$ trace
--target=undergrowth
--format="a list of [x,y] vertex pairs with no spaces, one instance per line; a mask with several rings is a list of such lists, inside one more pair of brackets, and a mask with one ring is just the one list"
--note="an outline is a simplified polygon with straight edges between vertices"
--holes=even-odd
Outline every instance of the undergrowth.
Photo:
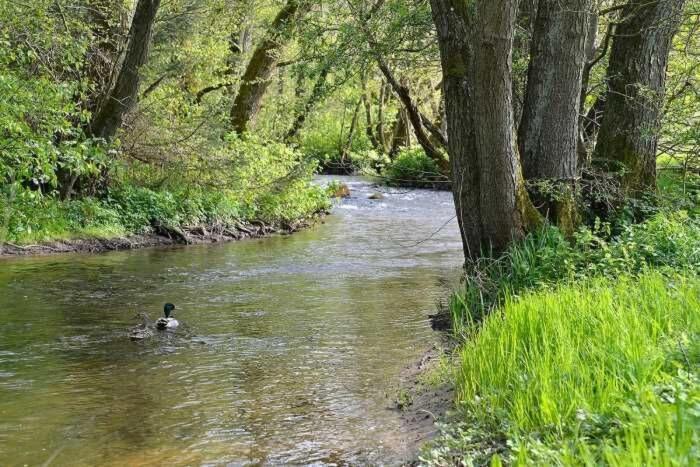
[[645,220],[638,224],[625,219],[626,211],[611,224],[599,222],[579,230],[572,239],[565,239],[555,227],[546,227],[517,243],[499,258],[484,259],[469,266],[464,285],[451,298],[450,308],[454,334],[458,343],[455,372],[457,412],[439,424],[440,435],[423,449],[420,463],[433,466],[466,465],[691,465],[700,458],[700,384],[700,225],[696,192],[663,177],[662,195],[651,203],[641,201],[629,211],[644,212]]
[[402,149],[386,166],[382,174],[387,184],[394,186],[401,186],[421,188],[446,188],[449,186],[447,177],[444,176],[435,162],[427,156],[422,148],[418,147]]
[[638,276],[626,276],[613,281],[603,277],[525,295],[519,299],[506,297],[502,307],[487,317],[480,329],[462,348],[457,380],[461,422],[445,426],[440,440],[424,453],[423,462],[432,465],[450,465],[459,458],[478,464],[485,464],[496,455],[502,460],[518,465],[687,465],[698,457],[700,446],[700,392],[698,368],[700,361],[700,279],[646,272]]

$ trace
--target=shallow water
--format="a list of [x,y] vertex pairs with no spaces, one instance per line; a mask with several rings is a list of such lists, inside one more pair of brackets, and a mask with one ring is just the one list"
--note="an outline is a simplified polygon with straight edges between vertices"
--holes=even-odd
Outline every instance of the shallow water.
[[[293,235],[215,245],[140,250],[96,255],[72,255],[0,261],[0,465],[95,465],[396,464],[408,455],[398,414],[390,409],[401,371],[436,339],[426,318],[457,276],[461,257],[459,236],[450,193],[377,188],[358,178],[334,177],[348,183],[354,196],[341,202],[323,224]],[[146,342],[133,343],[127,338],[127,328],[141,321],[134,315],[141,310],[156,318],[166,300],[177,304],[175,315],[182,324],[176,333],[160,333]],[[384,200],[367,200],[369,193],[384,191]]]

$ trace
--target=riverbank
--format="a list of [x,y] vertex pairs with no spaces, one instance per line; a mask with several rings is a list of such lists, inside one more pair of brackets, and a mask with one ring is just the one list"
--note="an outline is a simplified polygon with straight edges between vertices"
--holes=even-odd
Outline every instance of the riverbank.
[[65,239],[43,242],[36,244],[19,245],[10,243],[0,244],[0,258],[9,257],[46,255],[68,253],[98,253],[145,248],[181,245],[221,243],[249,239],[261,238],[272,235],[288,235],[312,226],[322,220],[328,212],[322,211],[311,216],[293,222],[266,224],[262,222],[246,223],[239,223],[232,225],[218,225],[200,226],[193,228],[174,228],[166,229],[162,228],[150,233],[129,235],[120,237],[104,238],[94,237]]
[[276,187],[268,187],[264,190],[237,191],[233,190],[210,191],[193,187],[181,189],[151,189],[128,184],[117,186],[98,197],[86,197],[70,200],[63,200],[26,189],[18,190],[5,197],[0,197],[0,250],[0,256],[8,256],[73,252],[96,252],[138,248],[164,245],[221,242],[280,233],[291,233],[310,224],[330,210],[331,202],[329,190],[306,180],[295,180]]
[[448,375],[455,388],[454,413],[439,420],[437,437],[422,448],[417,464],[431,466],[460,464],[564,465],[581,463],[619,465],[689,464],[700,444],[697,434],[700,401],[698,293],[700,289],[700,222],[694,212],[663,210],[642,223],[622,226],[616,235],[582,229],[571,244],[554,228],[549,228],[513,246],[503,257],[475,265],[450,301],[451,333],[460,342]]

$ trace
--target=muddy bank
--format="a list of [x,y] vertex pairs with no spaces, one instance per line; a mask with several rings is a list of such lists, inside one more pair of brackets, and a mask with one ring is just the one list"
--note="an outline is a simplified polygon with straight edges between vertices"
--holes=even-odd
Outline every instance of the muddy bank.
[[429,349],[416,361],[404,369],[401,375],[401,385],[395,403],[395,409],[401,412],[402,433],[403,441],[413,456],[403,464],[410,466],[419,465],[418,456],[423,445],[434,438],[439,433],[434,422],[444,419],[448,412],[454,408],[454,401],[455,387],[451,381],[441,382],[437,384],[429,384],[424,381],[425,376],[439,365],[441,357],[449,353],[453,345],[446,343],[446,347],[433,346]]
[[0,246],[0,258],[8,257],[59,254],[64,253],[96,253],[152,247],[229,242],[238,240],[260,238],[271,235],[287,235],[308,227],[320,221],[328,213],[319,213],[313,216],[289,223],[264,224],[263,222],[242,223],[224,226],[220,225],[199,226],[192,228],[176,228],[161,226],[155,226],[153,232],[145,234],[136,234],[123,237],[105,239],[97,238],[80,238],[50,241],[31,245],[18,245],[7,242]]

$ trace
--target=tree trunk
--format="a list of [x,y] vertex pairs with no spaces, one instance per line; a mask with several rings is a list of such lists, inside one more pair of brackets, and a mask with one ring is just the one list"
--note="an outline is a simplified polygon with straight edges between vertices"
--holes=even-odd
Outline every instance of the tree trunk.
[[482,235],[480,207],[480,181],[474,132],[474,120],[473,105],[474,91],[473,74],[470,70],[473,65],[473,53],[470,35],[473,25],[473,19],[465,4],[458,0],[431,0],[432,15],[437,29],[443,75],[443,91],[445,103],[445,115],[448,137],[448,149],[452,175],[452,189],[458,221],[462,238],[464,254],[467,260],[474,259],[480,255]]
[[589,166],[589,151],[590,145],[585,133],[584,129],[586,125],[584,112],[586,108],[586,102],[588,95],[590,78],[590,74],[595,63],[597,54],[596,43],[598,31],[599,18],[596,12],[589,12],[588,27],[585,50],[585,57],[586,63],[583,69],[581,81],[581,90],[579,102],[579,121],[577,151],[577,163],[579,171],[584,167]]
[[[545,181],[555,187],[554,199],[551,195],[540,196],[536,187],[533,191],[543,209],[558,225],[569,224],[573,221],[571,215],[575,210],[573,195],[577,176],[577,150],[582,77],[586,59],[586,41],[592,0],[572,0],[564,5],[558,0],[540,0],[532,40],[523,115],[518,134],[518,140],[524,175],[528,181]],[[566,230],[573,234],[573,225],[566,225]]]
[[482,242],[496,252],[504,251],[511,242],[522,237],[527,229],[527,222],[524,203],[527,199],[522,172],[514,138],[514,121],[512,99],[512,48],[518,0],[478,0],[476,16],[477,24],[475,29],[476,37],[473,72],[476,76],[474,90],[474,112],[479,118],[475,127],[476,147],[480,169]]
[[378,141],[384,152],[390,149],[387,143],[386,133],[385,128],[385,124],[384,111],[387,98],[387,86],[383,81],[381,84],[377,117],[378,123],[377,121],[376,132]]
[[113,138],[122,123],[124,115],[132,109],[137,99],[140,79],[139,70],[147,61],[152,31],[156,15],[160,5],[160,0],[139,0],[136,6],[129,33],[129,41],[122,65],[116,79],[114,86],[94,116],[90,124],[89,131],[91,135],[109,140]]
[[270,83],[273,73],[276,68],[281,50],[287,42],[290,34],[294,27],[297,16],[301,13],[302,7],[300,0],[288,0],[286,4],[277,15],[262,43],[255,49],[244,74],[230,114],[232,129],[240,134],[246,132],[254,121],[261,107],[263,97]]
[[530,201],[524,186],[520,164],[515,145],[512,101],[511,58],[517,2],[505,0],[478,0],[475,8],[458,0],[431,0],[433,18],[437,28],[443,73],[450,159],[452,166],[453,193],[464,246],[464,253],[467,260],[475,259],[489,250],[496,252],[504,251],[510,243],[540,223],[540,218]]
[[291,127],[285,137],[285,141],[288,142],[295,138],[305,123],[307,117],[315,106],[323,99],[326,89],[326,80],[330,70],[330,66],[327,65],[322,68],[309,97],[301,111],[297,114]]
[[362,105],[362,101],[360,99],[355,106],[349,130],[347,139],[343,147],[341,154],[341,163],[345,166],[346,161],[351,151],[355,133],[357,126],[360,110]]
[[588,23],[588,16],[591,0],[574,0],[563,6],[559,0],[540,0],[532,44],[523,116],[518,133],[518,141],[526,179],[573,180],[576,176],[576,149],[580,100]]
[[615,31],[607,73],[608,90],[594,157],[604,163],[612,163],[614,169],[622,169],[621,183],[624,192],[633,195],[656,188],[656,153],[665,88],[666,70],[673,37],[679,26],[685,0],[661,0],[653,2],[646,0],[630,0],[621,11],[622,18]]
[[362,89],[363,93],[361,98],[364,105],[366,125],[365,132],[373,148],[378,151],[382,152],[382,148],[380,147],[379,142],[374,132],[374,128],[372,118],[372,107],[371,103],[372,99],[372,95],[367,88],[367,81],[366,77],[363,77],[362,82]]
[[396,78],[386,62],[378,52],[375,52],[375,57],[384,76],[402,103],[417,140],[429,158],[433,160],[444,174],[448,174],[450,169],[447,157],[434,145],[425,129],[422,117],[417,105],[411,97],[409,88],[401,84]]
[[396,114],[396,118],[392,127],[391,146],[389,152],[389,156],[393,159],[398,153],[401,148],[410,146],[410,132],[408,127],[405,109],[399,108]]
[[87,52],[85,74],[92,84],[94,89],[90,94],[86,107],[89,111],[94,112],[98,109],[109,93],[116,77],[114,72],[119,70],[120,52],[125,44],[124,37],[128,38],[128,21],[129,13],[122,2],[115,5],[112,0],[91,0],[90,7],[87,11],[87,16],[92,34],[90,45]]

